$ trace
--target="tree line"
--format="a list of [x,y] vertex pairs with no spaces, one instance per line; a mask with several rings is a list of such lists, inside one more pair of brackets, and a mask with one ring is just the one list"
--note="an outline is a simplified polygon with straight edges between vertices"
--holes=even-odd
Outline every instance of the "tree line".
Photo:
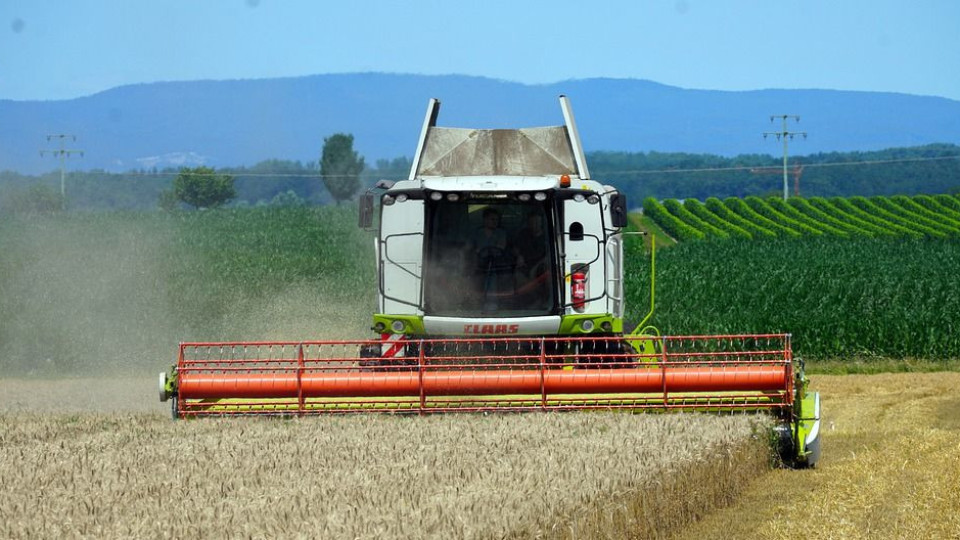
[[[69,172],[67,180],[67,207],[77,210],[183,208],[223,206],[274,206],[338,204],[351,199],[381,179],[399,180],[408,177],[411,158],[379,159],[371,165],[353,149],[353,135],[338,133],[326,138],[317,162],[269,159],[248,167],[139,169],[121,173],[94,170]],[[636,207],[647,197],[662,199],[697,199],[776,195],[782,193],[781,159],[772,155],[754,154],[729,157],[706,154],[650,152],[635,153],[598,151],[586,154],[593,178],[618,187]],[[790,157],[790,167],[803,166],[799,181],[800,196],[811,197],[937,194],[960,192],[960,146],[947,143],[867,152],[832,152]],[[0,170],[0,212],[54,211],[64,207],[59,191],[59,172],[35,176]],[[794,191],[794,177],[790,176],[790,192]]]

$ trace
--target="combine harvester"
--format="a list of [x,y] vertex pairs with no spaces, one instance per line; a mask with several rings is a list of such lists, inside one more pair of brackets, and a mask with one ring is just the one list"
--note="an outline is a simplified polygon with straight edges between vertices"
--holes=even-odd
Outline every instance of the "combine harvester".
[[[799,466],[814,466],[819,456],[819,395],[808,391],[802,364],[793,362],[790,335],[661,336],[653,326],[645,326],[653,312],[653,284],[651,280],[651,310],[635,332],[624,331],[623,242],[627,220],[626,198],[613,187],[591,180],[569,102],[560,96],[564,126],[508,130],[459,129],[436,126],[440,102],[430,99],[409,179],[396,183],[381,181],[374,189],[381,190],[376,241],[378,308],[372,322],[379,339],[343,341],[181,343],[176,366],[160,376],[160,399],[171,399],[174,418],[214,415],[297,415],[356,412],[427,413],[462,411],[534,411],[593,409],[769,412],[777,420],[774,435],[785,460]],[[360,227],[373,229],[375,209],[373,189],[360,198]]]

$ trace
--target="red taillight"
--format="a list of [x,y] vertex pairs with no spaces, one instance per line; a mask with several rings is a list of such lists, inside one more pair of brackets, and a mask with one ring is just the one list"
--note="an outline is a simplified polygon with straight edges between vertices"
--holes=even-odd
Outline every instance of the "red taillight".
[[571,296],[573,307],[576,311],[581,312],[584,310],[586,297],[586,274],[583,272],[573,272],[571,279]]

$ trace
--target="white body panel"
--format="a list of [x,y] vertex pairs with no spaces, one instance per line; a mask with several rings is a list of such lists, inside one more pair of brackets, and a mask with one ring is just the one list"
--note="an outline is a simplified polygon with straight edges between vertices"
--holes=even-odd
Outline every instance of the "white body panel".
[[464,176],[462,177],[423,177],[422,182],[422,187],[429,190],[442,191],[501,192],[541,191],[557,188],[558,184],[558,176],[525,177],[521,176]]
[[[571,307],[567,309],[567,313],[609,313],[605,292],[607,279],[606,275],[608,260],[604,255],[603,243],[605,239],[600,205],[587,202],[570,199],[563,202],[562,243],[565,256],[563,263],[568,293],[570,281],[569,277],[578,269],[586,269],[587,280],[586,295],[587,301],[582,311],[575,310]],[[582,239],[576,240],[578,232],[582,235]]]
[[422,315],[420,308],[423,256],[424,204],[422,200],[408,200],[383,207],[381,216],[382,224],[379,246],[380,286],[381,312],[406,315]]

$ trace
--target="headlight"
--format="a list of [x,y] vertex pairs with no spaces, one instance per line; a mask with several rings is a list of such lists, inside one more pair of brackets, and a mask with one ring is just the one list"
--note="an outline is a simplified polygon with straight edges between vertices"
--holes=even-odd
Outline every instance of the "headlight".
[[454,202],[458,201],[460,197],[459,194],[455,193],[448,193],[446,197],[448,201]]
[[545,192],[538,192],[534,194],[534,198],[535,200],[540,202],[545,201],[547,197]]
[[401,203],[406,201],[409,198],[407,194],[400,194],[396,197],[396,201]]
[[593,320],[587,319],[588,320],[583,320],[581,323],[581,328],[586,332],[592,332],[595,326]]
[[389,206],[394,204],[395,200],[393,196],[388,195],[384,195],[382,199],[382,204],[385,206]]
[[581,193],[577,193],[573,196],[573,200],[576,202],[582,202],[585,200],[585,196]]
[[431,193],[430,198],[430,199],[434,201],[438,201],[442,199],[444,195],[440,192],[435,191]]
[[590,204],[597,204],[600,200],[598,195],[595,194],[591,194],[587,199]]
[[404,321],[400,320],[394,320],[391,324],[391,329],[396,333],[400,333],[404,331],[406,325],[405,325]]
[[518,199],[522,202],[526,202],[530,201],[531,197],[531,195],[527,193],[522,193],[518,195]]

